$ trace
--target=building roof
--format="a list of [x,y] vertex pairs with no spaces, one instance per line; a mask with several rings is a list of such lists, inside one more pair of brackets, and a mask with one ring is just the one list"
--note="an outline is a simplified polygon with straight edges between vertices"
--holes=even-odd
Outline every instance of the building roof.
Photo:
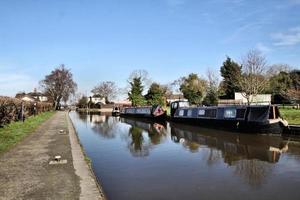
[[26,95],[35,96],[47,96],[43,94],[44,93],[38,92],[31,92]]
[[[33,92],[30,92],[26,94],[25,92],[20,92],[16,94],[15,98],[22,99],[26,97],[28,100],[29,101],[48,101],[50,98],[46,95],[40,92],[37,92],[37,91],[35,88]],[[41,100],[41,98],[45,98],[44,97],[48,98],[45,100]]]

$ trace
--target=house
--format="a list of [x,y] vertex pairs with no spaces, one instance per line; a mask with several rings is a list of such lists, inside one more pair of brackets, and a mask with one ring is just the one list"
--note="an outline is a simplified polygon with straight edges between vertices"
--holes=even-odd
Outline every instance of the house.
[[15,97],[19,99],[25,101],[34,102],[38,101],[36,102],[48,102],[49,100],[49,98],[45,95],[42,93],[37,91],[36,88],[35,88],[33,92],[30,92],[26,94],[25,92],[17,93]]
[[105,99],[106,98],[104,98],[99,95],[95,95],[88,97],[91,99],[89,101],[95,104],[106,104]]
[[[246,98],[244,97],[242,93],[238,92],[235,93],[235,98],[233,99],[221,99],[218,101],[218,105],[241,105],[246,104],[248,103]],[[271,94],[258,94],[254,96],[252,94],[250,97],[251,105],[267,105],[271,104]]]
[[[271,94],[258,94],[256,95],[251,95],[250,98],[251,103],[249,104],[254,105],[270,105],[271,103]],[[238,100],[242,102],[242,104],[247,104],[247,99],[241,94],[243,93],[237,92],[235,94],[235,100]]]
[[22,100],[22,101],[31,102],[35,102],[35,99],[29,95],[28,95],[24,93],[18,93],[16,96],[16,98]]
[[188,100],[184,98],[183,94],[172,94],[168,96],[167,95],[166,102],[167,100],[167,104],[169,104],[175,101],[180,101],[178,100],[182,101],[186,101]]

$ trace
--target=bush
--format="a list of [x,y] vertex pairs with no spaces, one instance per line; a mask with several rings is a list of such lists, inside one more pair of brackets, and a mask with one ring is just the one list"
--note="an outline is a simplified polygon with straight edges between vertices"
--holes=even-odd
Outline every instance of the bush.
[[7,124],[8,124],[13,121],[23,120],[21,118],[22,104],[23,106],[23,115],[25,118],[35,114],[39,114],[39,113],[52,110],[52,105],[51,103],[37,102],[25,102],[19,99],[2,96],[0,96],[0,127],[2,127]]

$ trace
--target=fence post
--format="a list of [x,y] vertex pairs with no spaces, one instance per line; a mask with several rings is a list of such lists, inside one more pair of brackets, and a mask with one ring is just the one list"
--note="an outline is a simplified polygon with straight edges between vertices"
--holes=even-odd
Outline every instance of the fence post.
[[21,113],[20,111],[21,115],[21,119],[23,123],[25,121],[24,112],[24,103],[22,100],[21,105]]
[[35,102],[33,106],[33,113],[35,117],[37,113],[37,103]]

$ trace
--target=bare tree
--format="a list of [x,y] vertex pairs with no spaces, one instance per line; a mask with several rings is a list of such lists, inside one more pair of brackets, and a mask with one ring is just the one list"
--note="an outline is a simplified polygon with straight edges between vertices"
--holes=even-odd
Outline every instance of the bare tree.
[[64,65],[62,64],[57,68],[52,71],[49,75],[46,75],[44,80],[40,81],[40,85],[43,89],[46,95],[48,95],[53,102],[53,105],[55,109],[59,109],[61,100],[65,101],[65,102],[69,99],[70,95],[75,94],[75,92],[77,88],[77,84],[74,82],[72,73],[71,73],[70,69],[66,69]]
[[243,72],[239,80],[239,84],[242,91],[242,95],[247,99],[248,106],[252,102],[252,98],[251,97],[255,96],[263,91],[267,86],[267,80],[265,77],[265,73],[267,68],[267,64],[266,59],[261,53],[260,51],[254,50],[250,50],[244,58],[243,61],[242,68],[242,72]]
[[184,81],[184,77],[181,77],[175,80],[170,84],[172,89],[172,90],[173,93],[177,93],[182,94],[181,90],[180,92],[180,87],[183,83]]
[[173,93],[172,90],[172,85],[170,84],[165,84],[161,85],[161,86],[164,92],[165,96],[167,99],[170,98]]
[[150,81],[149,74],[146,70],[141,69],[137,69],[137,70],[132,71],[129,77],[129,80],[132,80],[134,78],[141,77],[141,81],[146,82]]
[[107,103],[116,97],[117,91],[118,91],[117,87],[115,83],[111,81],[104,81],[106,82],[102,82],[96,86],[94,88],[91,92],[95,95],[99,95],[100,97],[105,98],[106,103]]
[[[152,82],[150,78],[149,79],[149,74],[146,70],[140,69],[136,70],[134,70],[129,76],[128,80],[126,81],[129,83],[133,81],[133,79],[138,78],[140,78],[142,83],[143,83],[144,87],[144,90],[147,91],[150,86]],[[130,87],[131,86],[128,86],[128,91]]]
[[268,77],[271,77],[277,75],[281,72],[285,72],[287,73],[291,71],[292,67],[290,65],[286,64],[274,64],[272,65],[271,65],[267,72]]
[[236,174],[243,178],[246,183],[253,187],[258,187],[262,185],[272,173],[273,169],[273,165],[269,163],[256,159],[252,159],[248,160],[249,159],[243,159],[238,161],[234,162],[235,169],[234,170],[235,174]]

